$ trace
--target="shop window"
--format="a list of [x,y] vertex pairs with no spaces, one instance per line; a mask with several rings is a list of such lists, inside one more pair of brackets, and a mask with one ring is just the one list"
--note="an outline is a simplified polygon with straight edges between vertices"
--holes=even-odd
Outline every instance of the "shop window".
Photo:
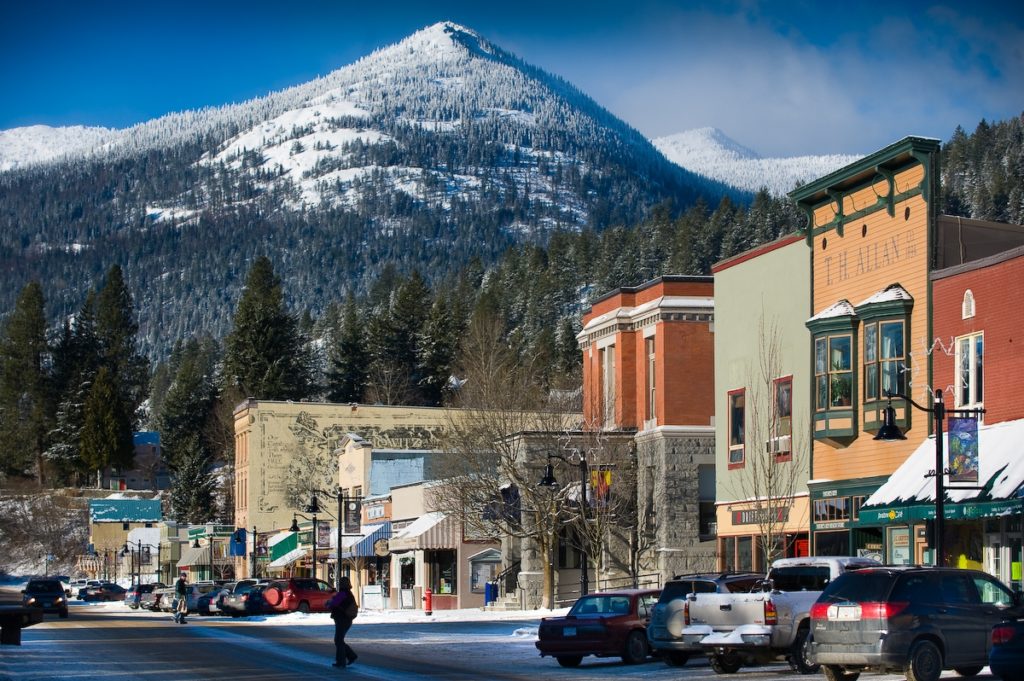
[[751,571],[754,569],[753,562],[753,538],[749,536],[737,537],[737,570],[742,571]]
[[745,389],[728,392],[728,416],[729,420],[728,427],[729,438],[728,467],[735,468],[743,466],[745,459]]
[[436,594],[457,594],[456,551],[434,551],[429,553],[430,581],[432,590]]
[[814,501],[814,522],[821,522],[844,521],[850,519],[850,499],[847,497],[832,497],[830,498],[818,499]]
[[836,532],[816,532],[814,535],[814,542],[815,548],[814,555],[827,556],[844,556],[849,555],[850,547],[849,533],[845,530]]
[[958,338],[956,342],[956,365],[958,369],[956,379],[956,407],[961,408],[979,408],[983,406],[984,398],[983,392],[984,382],[983,362],[984,358],[984,341],[983,334],[979,333]]

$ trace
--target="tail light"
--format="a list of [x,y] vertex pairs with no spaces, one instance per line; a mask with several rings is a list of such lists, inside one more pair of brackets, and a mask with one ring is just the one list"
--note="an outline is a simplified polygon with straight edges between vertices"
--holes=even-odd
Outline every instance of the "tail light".
[[992,645],[1002,645],[1011,641],[1015,635],[1015,628],[1010,625],[999,625],[993,628],[991,635]]
[[861,608],[861,619],[888,619],[897,615],[909,606],[909,602],[866,602],[860,604]]
[[684,625],[687,626],[691,625],[690,616],[689,602],[687,599],[684,603],[683,613],[684,617]]
[[814,603],[811,608],[810,615],[811,619],[827,620],[827,613],[829,605],[828,603]]
[[770,598],[766,598],[764,602],[764,625],[774,625],[778,624],[778,614],[775,605]]

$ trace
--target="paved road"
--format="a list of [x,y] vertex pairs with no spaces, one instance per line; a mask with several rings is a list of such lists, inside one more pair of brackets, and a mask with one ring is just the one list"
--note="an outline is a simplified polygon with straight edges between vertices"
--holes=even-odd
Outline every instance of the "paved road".
[[[23,646],[0,646],[0,680],[30,681],[69,679],[85,681],[184,681],[189,680],[260,681],[351,678],[402,681],[415,678],[520,680],[535,681],[550,679],[580,681],[611,679],[631,681],[725,681],[699,659],[682,668],[673,668],[655,660],[643,665],[626,665],[617,659],[586,658],[578,669],[563,669],[551,658],[540,658],[534,646],[537,621],[374,623],[358,620],[348,639],[360,656],[356,665],[343,671],[330,667],[333,656],[332,627],[318,619],[300,624],[275,624],[273,617],[260,621],[192,617],[187,625],[175,625],[169,615],[122,610],[118,606],[74,604],[69,620],[48,617],[44,623],[23,631]],[[803,678],[789,671],[788,666],[779,663],[770,667],[740,670],[730,681],[797,681]],[[901,675],[869,676],[869,681],[902,681]],[[809,676],[807,681],[822,681],[824,676]],[[978,681],[993,681],[987,674],[977,677]]]

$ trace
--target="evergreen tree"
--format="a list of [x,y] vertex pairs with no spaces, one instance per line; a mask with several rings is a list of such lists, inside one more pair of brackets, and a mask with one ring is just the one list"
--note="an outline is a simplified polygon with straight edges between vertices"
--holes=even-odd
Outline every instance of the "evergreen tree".
[[172,486],[170,494],[171,515],[178,523],[201,524],[214,520],[217,514],[215,499],[216,481],[210,470],[210,460],[198,433],[193,433],[180,443],[177,458],[177,467],[172,474]]
[[310,360],[295,319],[286,309],[281,282],[268,258],[259,256],[250,270],[234,316],[234,327],[227,339],[224,368],[225,380],[229,385],[238,387],[246,396],[261,399],[284,399],[299,400],[308,398],[313,393]]
[[387,305],[379,306],[371,318],[367,336],[367,344],[371,361],[369,379],[374,401],[386,404],[420,404],[419,385],[422,375],[419,364],[418,349],[419,338],[430,304],[430,290],[418,272],[414,271],[393,293]]
[[363,319],[356,303],[354,295],[350,292],[339,320],[332,334],[333,340],[328,351],[328,400],[335,402],[360,402],[363,398],[367,380],[369,355],[366,346]]
[[[215,370],[216,356],[215,346],[210,340],[202,343],[193,338],[185,344],[180,354],[177,371],[163,401],[158,422],[165,459],[173,471],[181,467],[181,458],[193,435],[205,433],[217,395]],[[207,442],[201,439],[200,443],[206,453],[208,462],[213,458]]]
[[138,325],[135,319],[132,299],[124,280],[121,268],[115,264],[108,270],[103,286],[98,292],[96,298],[95,332],[101,364],[110,370],[117,385],[120,399],[124,401],[123,410],[132,417],[132,427],[134,428],[136,411],[148,394],[148,360],[136,350]]
[[110,368],[103,366],[98,371],[84,404],[83,427],[81,435],[81,457],[86,464],[99,475],[108,468],[123,470],[130,468],[134,457],[133,434],[131,415],[124,410],[126,405],[119,392],[114,373]]
[[420,337],[418,347],[420,379],[419,386],[423,404],[430,406],[441,406],[452,372],[455,355],[463,327],[447,297],[439,296],[434,301]]
[[0,342],[0,458],[0,471],[25,475],[33,468],[40,485],[45,481],[44,453],[47,447],[47,436],[54,418],[54,408],[48,364],[49,349],[46,338],[45,303],[41,285],[33,281],[23,288],[13,312],[5,324]]

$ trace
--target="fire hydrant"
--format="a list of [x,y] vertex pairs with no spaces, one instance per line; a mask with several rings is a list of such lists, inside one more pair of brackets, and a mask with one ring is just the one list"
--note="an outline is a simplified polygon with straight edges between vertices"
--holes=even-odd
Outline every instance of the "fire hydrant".
[[432,592],[430,588],[426,588],[423,595],[422,599],[424,602],[424,610],[426,615],[432,615]]

